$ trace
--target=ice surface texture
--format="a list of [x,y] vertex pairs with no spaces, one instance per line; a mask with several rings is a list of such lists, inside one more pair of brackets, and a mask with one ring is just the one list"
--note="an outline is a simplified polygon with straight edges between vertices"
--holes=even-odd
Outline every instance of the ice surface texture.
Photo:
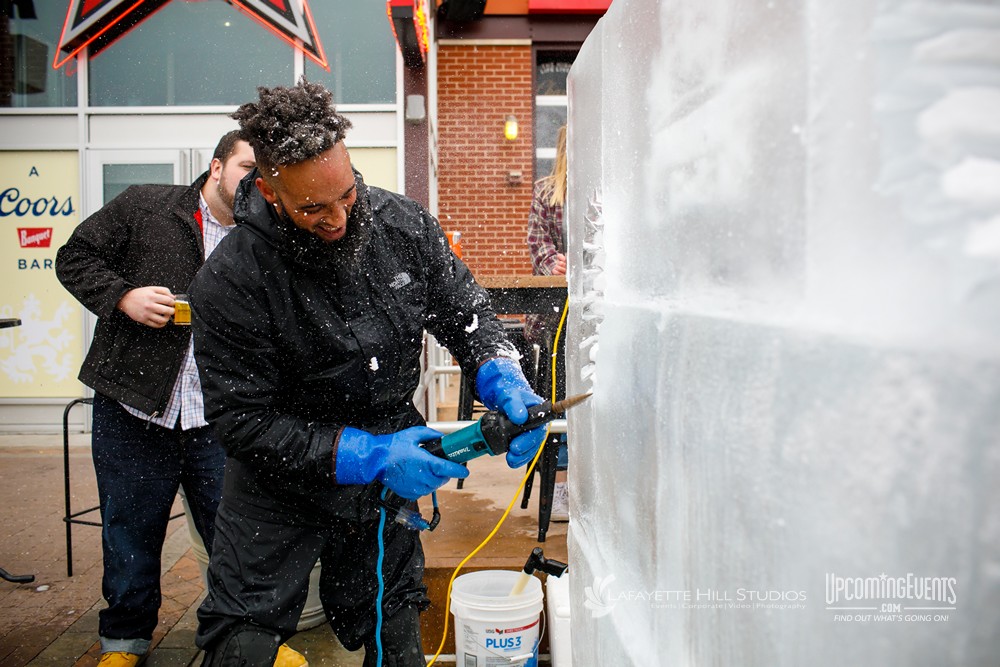
[[[568,235],[571,305],[567,343],[569,394],[593,389],[594,398],[570,413],[571,546],[574,657],[579,664],[692,665],[995,665],[1000,621],[1000,413],[1000,2],[833,1],[617,0],[584,45],[570,76]],[[855,603],[876,611],[837,612],[826,598],[828,577],[905,577],[953,578],[957,595],[953,602],[879,598]],[[882,605],[947,607],[948,621],[876,621]],[[740,608],[739,591],[778,592],[789,607]],[[849,614],[872,614],[870,620],[834,620]]]

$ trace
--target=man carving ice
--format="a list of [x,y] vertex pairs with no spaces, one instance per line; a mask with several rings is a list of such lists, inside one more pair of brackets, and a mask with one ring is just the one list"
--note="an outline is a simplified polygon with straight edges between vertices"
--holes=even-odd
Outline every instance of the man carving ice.
[[[366,648],[365,665],[375,665],[380,652],[383,665],[424,665],[417,613],[428,605],[419,533],[389,521],[380,531],[377,497],[384,488],[410,500],[432,492],[449,479],[468,475],[466,468],[428,454],[418,444],[441,436],[426,426],[411,402],[418,381],[423,329],[427,329],[448,347],[475,382],[481,401],[521,424],[540,399],[530,389],[484,291],[452,252],[436,220],[414,201],[368,185],[352,167],[343,139],[351,123],[335,111],[329,90],[303,81],[293,87],[260,88],[258,102],[245,104],[234,115],[256,152],[258,170],[242,181],[234,209],[239,225],[197,277],[191,289],[197,357],[206,398],[206,417],[216,428],[228,455],[223,502],[219,508],[216,545],[209,571],[209,595],[199,611],[198,645],[207,650],[205,664],[270,665],[279,644],[291,635],[306,598],[309,571],[321,559],[320,597],[331,626],[347,649]],[[531,459],[545,434],[538,428],[512,441],[507,463],[516,468]],[[381,608],[376,605],[380,582],[384,585]]]

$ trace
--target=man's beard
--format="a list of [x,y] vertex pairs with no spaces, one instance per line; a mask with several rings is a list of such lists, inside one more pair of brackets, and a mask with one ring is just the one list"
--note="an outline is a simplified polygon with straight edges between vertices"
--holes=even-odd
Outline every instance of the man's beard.
[[225,188],[224,183],[224,173],[222,179],[221,177],[217,187],[217,193],[222,201],[231,213],[234,210],[235,198],[235,191],[230,191]]
[[277,227],[283,246],[293,261],[311,271],[323,272],[351,270],[357,266],[372,232],[373,216],[367,189],[359,173],[355,172],[357,192],[356,200],[346,221],[345,235],[340,239],[330,242],[324,241],[311,232],[298,227],[286,213],[283,207],[274,211],[277,219]]

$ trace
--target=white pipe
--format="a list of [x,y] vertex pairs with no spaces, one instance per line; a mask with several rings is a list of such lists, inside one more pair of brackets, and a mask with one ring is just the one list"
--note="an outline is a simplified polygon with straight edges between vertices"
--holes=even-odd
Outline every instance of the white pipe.
[[546,609],[547,631],[549,640],[550,660],[551,667],[572,667],[571,608],[569,588],[569,575],[565,574],[561,577],[547,577],[545,586],[546,590]]

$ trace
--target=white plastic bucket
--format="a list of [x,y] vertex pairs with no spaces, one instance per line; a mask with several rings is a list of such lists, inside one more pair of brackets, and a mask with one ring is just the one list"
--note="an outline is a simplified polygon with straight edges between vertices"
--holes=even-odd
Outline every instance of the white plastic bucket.
[[523,592],[515,596],[509,594],[520,577],[517,571],[488,570],[469,573],[458,577],[452,586],[451,609],[455,619],[456,663],[461,666],[480,667],[522,666],[536,654],[540,630],[540,614],[543,604],[542,588],[539,580],[532,576]]

